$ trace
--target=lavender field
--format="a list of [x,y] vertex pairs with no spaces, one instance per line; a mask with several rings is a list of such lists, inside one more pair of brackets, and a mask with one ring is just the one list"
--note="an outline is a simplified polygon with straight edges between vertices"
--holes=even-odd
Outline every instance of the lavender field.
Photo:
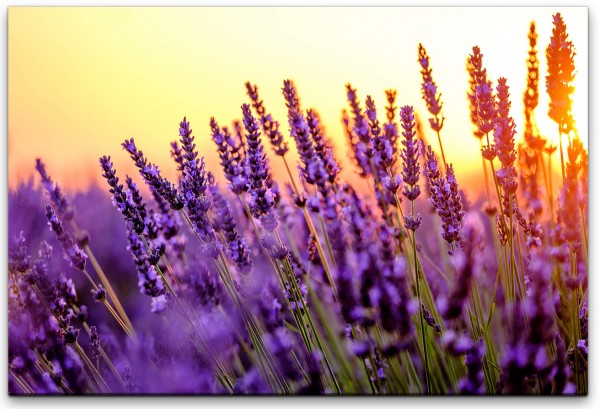
[[[444,101],[434,79],[438,69],[423,44],[415,44],[414,55],[402,56],[421,72],[422,106],[405,105],[396,90],[387,90],[381,102],[348,84],[340,93],[340,112],[352,158],[338,154],[317,110],[303,107],[302,90],[290,79],[280,84],[288,118],[275,118],[260,94],[260,84],[244,83],[248,100],[227,102],[240,107],[239,120],[230,125],[212,117],[210,124],[190,124],[185,117],[173,126],[174,141],[167,146],[179,177],[170,181],[144,152],[148,145],[141,137],[128,138],[121,144],[139,173],[128,175],[100,152],[96,169],[105,183],[75,194],[62,189],[42,156],[34,163],[36,178],[9,191],[8,330],[8,390],[11,395],[83,394],[472,395],[588,395],[588,154],[573,118],[574,45],[561,14],[552,15],[552,38],[538,39],[535,22],[522,37],[529,47],[526,90],[514,89],[506,78],[490,78],[485,60],[495,52],[474,46],[465,58],[469,81],[463,85],[474,137],[480,142],[479,189],[465,188],[454,174],[462,163],[451,163],[443,148],[455,142],[444,126]],[[555,144],[539,129],[536,116],[546,115],[554,122]],[[222,167],[209,170],[204,158],[218,155]],[[214,141],[211,151],[196,149],[200,138]],[[523,99],[524,113],[511,109],[511,100]],[[539,95],[549,95],[549,106],[538,106]],[[519,130],[513,118],[524,115],[526,125]],[[284,165],[282,174],[271,170],[275,161]],[[548,72],[539,72],[540,59],[546,60]],[[354,170],[353,177],[346,177],[341,168]]]

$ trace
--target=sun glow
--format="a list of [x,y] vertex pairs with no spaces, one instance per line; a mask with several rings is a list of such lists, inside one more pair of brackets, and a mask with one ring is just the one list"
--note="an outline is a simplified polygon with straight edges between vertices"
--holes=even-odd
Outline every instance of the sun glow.
[[[119,143],[132,135],[169,178],[175,176],[175,167],[168,155],[168,143],[177,137],[177,123],[187,114],[210,168],[218,172],[218,159],[209,137],[209,119],[212,115],[223,125],[241,117],[240,104],[248,102],[243,83],[248,80],[258,85],[266,105],[287,132],[285,105],[281,93],[283,79],[290,78],[296,82],[305,108],[316,107],[333,142],[347,178],[353,178],[355,170],[349,162],[340,111],[347,106],[344,85],[351,81],[362,102],[370,94],[383,112],[386,88],[398,89],[397,106],[413,105],[424,125],[426,136],[435,147],[436,137],[427,124],[428,113],[421,97],[417,45],[423,43],[431,59],[433,77],[442,95],[445,123],[441,134],[449,161],[456,164],[457,176],[463,185],[474,187],[481,185],[479,143],[472,135],[468,112],[466,59],[473,45],[480,45],[489,77],[495,83],[500,76],[507,76],[519,138],[523,131],[522,94],[525,88],[528,26],[533,19],[537,22],[540,69],[540,99],[536,114],[539,128],[553,143],[558,144],[557,125],[547,117],[548,101],[544,86],[546,71],[545,51],[551,32],[552,14],[559,11],[563,14],[576,49],[576,90],[573,108],[581,139],[587,147],[587,29],[585,8],[520,8],[518,14],[501,8],[172,8],[36,8],[14,7],[9,9],[9,185],[12,189],[32,176],[34,159],[42,155],[58,181],[68,189],[82,188],[99,179],[97,157],[110,153],[118,169],[134,172]],[[271,160],[277,175],[283,171],[279,160]]]

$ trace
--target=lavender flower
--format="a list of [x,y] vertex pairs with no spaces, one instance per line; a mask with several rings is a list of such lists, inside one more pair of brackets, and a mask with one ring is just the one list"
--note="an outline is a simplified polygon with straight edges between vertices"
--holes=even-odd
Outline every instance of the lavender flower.
[[194,230],[203,243],[205,251],[210,252],[212,257],[217,257],[221,246],[216,237],[208,216],[208,212],[212,205],[210,198],[207,193],[211,177],[206,171],[203,157],[199,161],[197,158],[196,146],[194,142],[194,137],[188,123],[185,118],[180,124],[180,141],[183,153],[183,178],[180,182],[181,198],[186,208]]
[[183,152],[178,142],[179,141],[172,141],[171,144],[171,149],[170,153],[173,160],[178,164],[177,169],[179,172],[183,172],[184,165],[182,164],[184,163]]
[[213,117],[211,119],[210,124],[213,140],[217,146],[218,151],[222,166],[226,179],[230,182],[229,187],[236,194],[240,194],[248,189],[248,183],[244,168],[244,161],[239,151],[242,143],[236,144],[226,128],[221,129]]
[[537,51],[536,47],[537,43],[537,35],[535,22],[531,22],[528,35],[529,43],[529,47],[527,65],[528,72],[527,77],[527,86],[523,96],[523,104],[524,102],[526,120],[529,124],[534,111],[538,104],[539,100],[538,83],[539,85],[539,62],[537,58]]
[[[474,86],[474,93],[469,94],[472,110],[472,119],[478,129],[476,135],[480,138],[487,134],[493,130],[493,121],[496,115],[492,84],[487,78],[487,73],[482,63],[483,53],[482,55],[478,46],[473,47],[473,54],[470,55],[468,61],[472,87]],[[486,159],[491,160],[487,156]]]
[[420,195],[420,188],[417,184],[419,180],[419,166],[418,159],[420,155],[420,141],[415,139],[415,121],[413,111],[413,107],[406,106],[401,109],[401,121],[403,140],[401,141],[404,146],[400,155],[403,160],[402,178],[404,183],[404,187],[403,194],[408,200],[413,201]]
[[458,273],[455,280],[455,284],[453,288],[449,293],[447,297],[440,298],[438,302],[438,308],[443,317],[447,320],[457,319],[461,317],[467,299],[470,293],[471,285],[474,279],[479,273],[482,266],[481,257],[475,245],[476,241],[472,241],[479,239],[476,234],[475,229],[467,232],[463,247],[454,251],[451,256],[451,262]]
[[459,389],[462,394],[471,395],[479,395],[484,394],[485,390],[484,383],[483,362],[484,356],[484,347],[483,342],[475,343],[467,352],[465,359],[465,365],[467,368],[467,376],[459,381]]
[[[259,118],[263,132],[269,139],[276,155],[283,156],[287,153],[289,149],[286,142],[283,141],[283,136],[279,130],[279,123],[273,120],[271,114],[267,114],[262,101],[259,97],[258,92],[258,88],[255,84],[253,87],[249,81],[245,83],[248,95],[252,101],[252,104]],[[290,87],[292,86],[290,82]]]
[[72,207],[62,192],[59,185],[54,183],[46,171],[45,166],[41,159],[37,157],[36,162],[36,169],[40,175],[43,187],[47,192],[54,207],[64,221],[68,222],[73,219],[74,213]]
[[516,158],[516,153],[514,143],[514,137],[516,132],[514,121],[509,115],[510,104],[508,88],[505,77],[498,80],[497,93],[498,102],[497,107],[497,117],[493,120],[494,130],[494,138],[497,155],[503,167],[496,172],[504,193],[503,197],[505,212],[508,216],[510,209],[513,205],[512,200],[512,196],[516,191],[518,186],[516,170],[513,165]]
[[437,87],[432,77],[432,70],[430,67],[429,57],[424,47],[419,43],[418,56],[418,60],[421,67],[422,84],[421,89],[423,97],[429,111],[434,117],[429,119],[430,126],[434,131],[438,132],[442,129],[444,121],[444,116],[439,117],[442,108],[441,95],[437,91]]
[[370,140],[367,120],[363,114],[358,101],[356,93],[356,89],[352,88],[351,84],[346,84],[347,96],[353,116],[353,125],[350,129],[349,120],[344,119],[344,122],[347,122],[349,131],[348,133],[355,160],[361,171],[361,176],[365,176],[372,173],[369,158],[373,157],[373,151]]
[[443,221],[441,236],[451,245],[451,251],[455,248],[460,247],[462,223],[465,212],[462,209],[462,203],[457,184],[451,164],[447,165],[446,172],[446,177],[442,176],[438,168],[438,163],[430,146],[428,146],[425,155],[426,159],[425,166],[425,170],[430,196],[429,201]]
[[78,270],[84,271],[86,263],[87,257],[85,253],[74,241],[70,233],[64,229],[62,223],[58,218],[50,205],[46,205],[46,215],[51,232],[52,231],[56,234],[57,238],[61,245],[64,257],[70,264],[74,268]]
[[440,324],[438,324],[433,316],[430,311],[426,309],[424,304],[421,304],[421,312],[423,316],[423,318],[428,326],[432,327],[435,332],[441,332],[442,328]]
[[133,202],[131,197],[126,194],[123,190],[123,185],[119,184],[119,179],[116,174],[109,156],[102,156],[99,161],[103,171],[103,175],[110,187],[109,191],[113,196],[113,205],[122,213],[125,220],[133,226],[134,231],[139,234],[142,234],[145,228],[144,220]]
[[131,158],[139,170],[140,174],[144,179],[151,189],[155,191],[165,199],[170,205],[172,209],[179,210],[183,208],[184,204],[181,196],[174,185],[160,175],[160,172],[157,166],[149,162],[145,157],[142,151],[137,149],[133,137],[122,144],[123,148],[129,153]]
[[477,97],[477,85],[480,83],[487,83],[487,75],[486,70],[482,68],[482,56],[479,47],[473,47],[473,55],[469,55],[467,59],[467,71],[469,75],[469,89],[467,92],[467,98],[469,102],[470,114],[470,119],[473,126],[473,135],[477,138],[481,140],[485,134],[480,131],[478,121],[479,123]]
[[161,295],[165,294],[165,289],[162,281],[154,267],[149,261],[147,254],[144,249],[144,245],[138,234],[132,231],[128,231],[129,249],[132,255],[137,268],[138,278],[139,278],[138,285],[142,293],[154,298],[158,297]]
[[525,199],[525,203],[531,213],[538,219],[542,214],[543,206],[541,199],[542,195],[542,191],[538,181],[539,160],[535,150],[528,149],[521,145],[519,145],[518,151],[520,168],[519,179],[519,183],[521,187],[521,191]]
[[204,265],[202,261],[195,258],[186,267],[184,278],[184,282],[190,287],[194,298],[200,306],[207,308],[209,310],[221,304],[221,287],[218,280],[210,270]]
[[581,221],[578,202],[579,190],[578,181],[580,177],[581,165],[581,159],[584,151],[582,141],[577,137],[571,141],[567,150],[568,154],[568,161],[566,165],[565,179],[559,197],[559,202],[560,212],[564,226],[564,238],[575,246],[581,241],[580,219]]
[[92,358],[96,363],[98,365],[100,354],[100,343],[98,334],[97,330],[95,326],[90,326],[90,341],[89,345],[91,350]]
[[[317,155],[309,126],[304,116],[299,108],[299,103],[296,90],[294,86],[291,82],[287,81],[283,90],[288,108],[288,116],[290,127],[290,132],[296,143],[297,148],[303,167],[299,167],[303,179],[309,184],[319,186],[320,190],[324,190],[329,177],[325,168],[324,163]],[[315,125],[313,118],[313,126]],[[317,132],[315,128],[312,129]]]
[[376,152],[375,159],[375,164],[380,171],[379,178],[388,177],[388,172],[395,161],[392,141],[389,133],[382,132],[379,122],[377,119],[375,103],[371,97],[367,95],[366,106],[366,116],[368,120],[369,130],[373,140],[373,145]]
[[314,145],[314,151],[324,167],[327,174],[327,181],[333,185],[336,184],[337,177],[341,169],[337,161],[334,156],[332,142],[324,136],[324,131],[321,125],[318,113],[313,109],[309,109],[307,112],[306,119]]
[[253,266],[248,247],[244,239],[238,233],[229,203],[221,194],[215,185],[210,190],[215,208],[216,218],[218,221],[218,228],[214,227],[216,231],[222,231],[228,246],[228,253],[231,258],[236,264],[239,271],[243,274],[247,274],[252,270]]
[[12,273],[23,274],[32,268],[33,264],[32,258],[27,252],[26,240],[22,230],[17,237],[16,237],[11,245],[8,250],[8,270]]
[[249,180],[249,190],[251,197],[249,205],[252,215],[263,223],[263,226],[269,231],[273,231],[278,225],[276,214],[272,211],[279,199],[279,195],[277,185],[272,182],[270,168],[263,147],[257,123],[251,113],[249,105],[245,104],[242,107],[244,118],[244,125],[247,132],[246,136],[248,148],[247,155],[247,161]]
[[560,132],[567,133],[573,128],[572,107],[572,100],[571,96],[574,90],[573,81],[575,75],[574,58],[575,53],[573,43],[568,40],[568,35],[566,31],[566,25],[560,13],[553,15],[553,28],[550,43],[547,48],[546,53],[548,64],[548,74],[546,77],[546,89],[550,99],[548,116],[558,123]]
[[554,341],[556,348],[556,364],[555,362],[556,373],[554,379],[554,387],[551,393],[561,395],[573,394],[575,391],[575,385],[567,381],[570,378],[571,372],[569,367],[566,363],[566,354],[565,347],[559,332],[554,333]]
[[384,125],[384,131],[386,139],[389,140],[393,150],[392,157],[392,167],[397,160],[397,142],[399,135],[398,126],[395,120],[397,106],[395,104],[397,93],[397,91],[391,89],[385,91],[386,95],[387,104],[385,108],[386,110],[386,116],[388,121]]

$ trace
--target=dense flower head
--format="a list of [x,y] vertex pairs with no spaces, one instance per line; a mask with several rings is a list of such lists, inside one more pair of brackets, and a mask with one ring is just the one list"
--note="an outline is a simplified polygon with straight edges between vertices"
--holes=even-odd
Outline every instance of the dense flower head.
[[438,132],[442,129],[444,121],[444,117],[439,117],[442,108],[441,95],[437,91],[437,87],[432,77],[432,70],[430,66],[429,56],[422,44],[419,44],[418,49],[418,61],[421,66],[421,72],[422,80],[421,89],[423,98],[429,111],[434,117],[429,119],[430,126],[434,131]]
[[535,151],[531,151],[522,145],[519,145],[518,150],[519,166],[520,170],[519,177],[519,184],[521,187],[521,192],[525,199],[525,205],[529,208],[531,213],[536,217],[540,217],[543,210],[542,195],[542,191],[538,178],[540,165],[538,157]]
[[560,192],[559,199],[560,214],[563,222],[565,239],[569,242],[575,245],[581,241],[581,233],[580,224],[581,216],[578,210],[579,204],[578,198],[580,193],[578,183],[581,171],[581,160],[583,156],[584,149],[581,141],[578,137],[574,137],[567,148],[568,160],[566,164],[565,180]]
[[11,273],[23,274],[32,268],[33,261],[27,250],[26,241],[23,231],[20,231],[18,236],[15,237],[8,250],[8,257],[9,259],[8,268]]
[[373,150],[369,134],[368,123],[363,113],[356,93],[356,89],[352,88],[351,84],[346,84],[347,97],[352,115],[352,119],[344,112],[344,121],[346,128],[346,133],[351,146],[354,160],[359,167],[363,177],[372,173],[369,157],[370,159],[373,154]]
[[487,79],[487,72],[483,65],[483,55],[480,51],[480,47],[474,46],[473,53],[469,57],[468,66],[470,77],[471,90],[468,95],[471,105],[471,117],[472,121],[477,127],[476,137],[481,138],[493,130],[493,121],[496,115],[495,103],[494,99],[492,82]]
[[508,87],[505,78],[498,79],[497,94],[497,115],[494,121],[494,133],[495,149],[502,166],[495,174],[502,189],[502,200],[505,216],[510,218],[515,208],[514,200],[514,195],[518,187],[517,173],[514,164],[516,157],[515,144],[514,139],[516,132],[514,121],[510,114],[509,110],[511,105],[509,97]]
[[268,223],[265,227],[271,230],[277,226],[276,216],[273,209],[279,200],[279,194],[277,185],[271,180],[271,171],[269,166],[269,162],[264,151],[260,133],[256,119],[252,115],[249,104],[242,105],[243,119],[244,126],[246,130],[247,152],[247,159],[246,161],[250,199],[249,207],[251,212],[254,217]]
[[302,164],[299,168],[303,179],[309,184],[314,185],[323,185],[328,182],[329,176],[323,162],[318,156],[311,136],[311,131],[305,117],[298,111],[290,111],[289,113],[291,128],[291,133],[295,141]]
[[[279,130],[279,122],[273,119],[271,114],[267,114],[263,103],[258,94],[258,85],[253,86],[250,82],[246,82],[245,84],[248,95],[252,101],[252,105],[258,116],[263,132],[269,139],[276,155],[283,156],[287,153],[289,149],[287,143],[283,141],[283,136]],[[290,82],[287,86],[291,93],[294,85]]]
[[128,188],[127,195],[130,203],[129,204],[134,206],[137,215],[144,222],[144,226],[147,231],[147,235],[152,239],[156,238],[157,234],[157,228],[153,218],[150,215],[146,207],[146,205],[136,184],[133,179],[128,176],[126,178],[126,184]]
[[527,64],[528,73],[527,74],[527,86],[523,96],[523,99],[525,110],[526,119],[530,119],[531,115],[538,104],[539,98],[539,93],[538,89],[539,83],[539,62],[537,58],[537,35],[535,22],[531,22],[528,36],[529,42],[529,46]]
[[482,243],[484,236],[484,230],[480,222],[471,216],[464,225],[463,232],[463,239],[460,243],[460,247],[456,246],[450,253],[450,264],[452,267],[455,275],[450,288],[447,289],[447,294],[441,295],[436,301],[439,313],[447,320],[452,320],[459,319],[463,314],[464,309],[471,290],[472,283],[480,284],[474,280],[481,277],[481,272],[484,267],[484,256]]
[[404,183],[404,188],[403,193],[409,201],[414,201],[420,194],[420,189],[417,184],[419,180],[419,164],[418,159],[420,155],[420,141],[416,139],[415,124],[415,120],[412,106],[406,106],[401,109],[401,120],[402,134],[403,138],[401,142],[404,147],[401,151],[400,155],[403,160],[402,178]]
[[485,347],[482,341],[475,343],[468,349],[465,358],[465,365],[467,368],[467,376],[459,381],[459,389],[462,394],[471,395],[479,395],[483,394],[485,390],[484,381],[483,363]]
[[43,188],[45,189],[50,198],[50,200],[56,210],[60,215],[62,219],[68,222],[73,218],[74,214],[72,207],[68,200],[65,197],[58,183],[54,183],[51,178],[47,173],[45,166],[41,159],[37,157],[36,162],[36,169],[40,175]]
[[497,117],[493,120],[494,132],[494,139],[499,160],[504,168],[511,168],[516,158],[515,143],[514,139],[516,132],[516,126],[513,119],[510,115],[509,109],[511,105],[509,92],[509,88],[506,84],[506,78],[499,78],[497,88]]
[[159,296],[165,293],[164,285],[155,268],[148,260],[148,255],[145,249],[145,245],[139,235],[132,231],[128,231],[129,251],[130,251],[137,269],[138,279],[138,287],[142,293],[154,298]]
[[480,133],[484,135],[494,130],[493,122],[497,113],[495,109],[494,98],[492,87],[492,82],[481,84],[476,85],[477,110],[477,123]]
[[183,164],[184,160],[183,155],[183,151],[180,146],[178,141],[172,141],[171,144],[171,149],[170,154],[173,159],[177,164],[177,170],[180,172],[184,171],[183,170]]
[[436,332],[441,332],[442,328],[440,324],[436,322],[435,318],[428,309],[426,309],[425,305],[421,303],[421,313],[423,316],[423,318],[427,324],[429,326]]
[[46,205],[46,215],[51,232],[52,231],[56,234],[57,238],[61,245],[64,257],[70,264],[74,268],[78,270],[84,270],[88,258],[84,251],[76,244],[71,234],[65,230],[61,222],[50,205]]
[[347,97],[351,107],[353,115],[354,123],[354,131],[359,138],[361,142],[367,145],[367,156],[368,154],[370,140],[367,121],[363,113],[356,93],[356,89],[352,88],[351,84],[346,84],[347,93]]
[[336,183],[338,175],[341,170],[340,166],[334,155],[334,151],[332,141],[326,137],[325,133],[320,120],[319,115],[315,109],[308,109],[306,115],[306,120],[314,146],[315,152],[319,160],[327,173],[327,179],[329,183],[334,184]]
[[473,126],[473,135],[480,139],[485,135],[479,129],[478,121],[477,86],[478,84],[487,82],[487,75],[486,71],[482,66],[482,55],[478,46],[473,47],[473,54],[469,55],[466,66],[469,77],[469,88],[467,92],[467,98],[469,102],[470,114],[470,119]]
[[213,226],[217,232],[222,232],[227,243],[228,254],[235,263],[239,271],[244,274],[249,273],[253,267],[253,262],[250,257],[250,252],[245,240],[239,235],[235,221],[233,216],[231,207],[225,197],[219,191],[215,184],[210,190],[214,205],[215,211],[215,220]]
[[387,121],[383,127],[386,137],[390,142],[393,150],[392,161],[392,166],[397,160],[397,140],[399,136],[398,125],[396,121],[396,114],[397,106],[395,105],[397,94],[396,90],[389,89],[385,91],[387,104],[385,108],[386,112]]
[[575,53],[573,43],[568,40],[568,34],[566,30],[566,25],[560,13],[553,15],[553,26],[551,39],[546,51],[548,74],[546,77],[546,89],[550,99],[548,116],[558,123],[560,132],[564,133],[568,133],[573,126],[572,109],[572,95],[574,90],[573,81],[575,74],[574,59]]
[[247,178],[244,167],[244,159],[241,155],[240,149],[241,142],[236,143],[226,128],[220,128],[215,119],[211,118],[210,123],[211,133],[213,141],[216,144],[218,153],[221,160],[221,164],[226,178],[229,182],[229,186],[233,193],[239,194],[247,190]]
[[207,193],[209,186],[209,175],[205,168],[205,163],[203,158],[199,161],[196,159],[190,162],[186,162],[185,172],[185,176],[181,183],[181,190],[184,198],[185,206],[193,225],[195,231],[205,243],[213,243],[216,239],[214,230],[209,220],[208,213],[212,206],[212,202]]
[[139,171],[139,172],[151,189],[155,191],[163,197],[170,205],[173,209],[178,210],[182,209],[184,204],[181,196],[177,191],[176,187],[166,179],[160,175],[160,172],[157,166],[149,162],[148,161],[141,150],[137,149],[134,139],[132,138],[123,142],[122,147],[129,153],[131,158],[134,162]]
[[366,105],[366,116],[368,120],[370,134],[372,135],[374,148],[376,152],[375,159],[375,164],[380,170],[380,177],[388,176],[388,171],[394,163],[395,160],[394,155],[393,142],[391,138],[391,133],[384,132],[381,128],[377,116],[375,103],[371,96],[367,96]]
[[90,341],[89,345],[91,350],[92,360],[93,358],[96,362],[99,360],[100,354],[100,341],[97,330],[96,326],[90,326]]
[[113,166],[110,156],[102,156],[99,161],[103,172],[103,177],[106,179],[109,186],[109,191],[113,196],[112,198],[113,204],[123,215],[126,221],[132,224],[134,230],[139,234],[143,232],[145,228],[144,220],[133,202],[132,197],[125,192],[123,185],[119,183],[119,179]]
[[186,120],[185,116],[180,123],[179,133],[182,150],[184,151],[183,156],[186,161],[191,161],[195,160],[197,156],[196,147],[192,133],[192,129],[190,127],[190,123]]
[[288,112],[291,111],[300,111],[300,102],[297,93],[295,85],[293,81],[288,79],[289,80],[284,80],[284,86],[282,90],[284,97],[286,101],[286,107],[288,108]]

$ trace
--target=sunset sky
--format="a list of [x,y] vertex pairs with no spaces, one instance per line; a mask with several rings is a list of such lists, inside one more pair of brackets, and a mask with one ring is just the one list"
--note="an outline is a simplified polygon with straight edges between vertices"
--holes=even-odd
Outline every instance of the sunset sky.
[[[244,81],[256,83],[267,108],[288,132],[284,102],[281,92],[284,78],[295,80],[304,108],[317,108],[329,136],[333,138],[348,179],[355,172],[347,159],[346,143],[340,119],[342,109],[347,107],[344,84],[351,82],[363,103],[368,94],[374,98],[384,120],[385,89],[398,89],[398,106],[413,105],[424,121],[428,114],[421,96],[417,46],[422,42],[430,56],[434,79],[442,95],[446,120],[442,135],[447,160],[454,163],[459,182],[470,184],[480,180],[481,161],[478,142],[472,135],[466,94],[468,77],[464,66],[474,44],[481,48],[490,79],[506,76],[511,89],[513,114],[521,137],[523,118],[521,101],[526,79],[527,34],[531,20],[537,22],[541,98],[536,114],[541,129],[549,139],[557,141],[556,125],[546,117],[548,104],[544,83],[546,73],[545,50],[551,34],[553,13],[561,12],[576,50],[575,121],[587,148],[588,128],[588,8],[123,8],[42,8],[10,7],[8,13],[8,128],[9,188],[14,188],[32,176],[36,157],[42,157],[52,178],[68,189],[79,189],[101,179],[97,158],[105,154],[112,156],[119,174],[136,173],[119,143],[133,136],[139,146],[170,178],[175,176],[175,166],[169,157],[169,143],[178,137],[178,125],[185,114],[192,125],[200,152],[214,172],[221,174],[208,126],[211,115],[223,126],[241,117],[240,104],[248,102]],[[272,159],[276,173],[282,169],[278,158]],[[433,143],[434,135],[427,126],[427,135]]]

